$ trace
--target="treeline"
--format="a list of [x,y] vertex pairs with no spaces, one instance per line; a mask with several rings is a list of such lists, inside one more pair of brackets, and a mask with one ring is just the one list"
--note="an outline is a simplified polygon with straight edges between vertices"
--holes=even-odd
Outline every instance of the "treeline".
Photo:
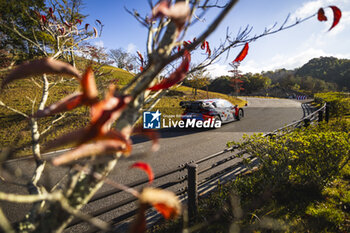
[[321,57],[319,58],[315,58],[311,60],[306,64],[296,71],[296,76],[304,77],[309,76],[328,82],[338,84],[338,90],[343,91],[350,91],[350,59],[340,59],[333,57]]
[[[205,90],[208,86],[208,90],[228,94],[238,93],[242,95],[268,95],[277,89],[282,93],[288,94],[295,93],[313,94],[317,92],[340,91],[346,91],[350,90],[350,59],[340,59],[332,57],[322,57],[318,58],[314,58],[301,67],[293,70],[280,69],[273,71],[269,71],[255,74],[247,73],[235,78],[241,80],[243,81],[238,91],[232,81],[234,78],[229,76],[222,76],[211,80],[206,86],[200,87]],[[186,85],[191,86],[187,81]]]

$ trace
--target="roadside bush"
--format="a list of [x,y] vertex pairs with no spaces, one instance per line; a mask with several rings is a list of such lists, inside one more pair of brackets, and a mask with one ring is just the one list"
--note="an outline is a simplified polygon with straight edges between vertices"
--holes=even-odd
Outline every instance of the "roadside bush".
[[[195,232],[350,232],[350,167],[349,163],[350,155],[349,135],[350,123],[346,121],[332,121],[328,124],[321,124],[300,129],[285,135],[278,135],[271,138],[264,137],[260,134],[244,138],[243,143],[230,142],[230,147],[234,144],[239,145],[244,152],[260,159],[260,165],[257,171],[239,176],[233,181],[224,185],[219,185],[218,189],[208,197],[200,200],[198,214],[196,222],[189,230]],[[178,222],[154,227],[152,232],[180,232],[185,223]],[[245,159],[246,165],[249,166],[249,159]]]
[[[242,205],[245,212],[252,212],[260,217],[267,215],[288,222],[290,231],[302,231],[306,228],[312,232],[325,231],[330,232],[344,231],[349,214],[347,209],[349,204],[349,188],[345,188],[349,177],[345,174],[349,166],[350,152],[349,137],[350,124],[345,121],[329,123],[300,129],[285,135],[278,135],[271,138],[255,135],[247,138],[241,143],[230,143],[237,144],[245,151],[261,161],[259,170],[247,176],[237,178],[230,187],[231,191],[235,190],[241,198]],[[244,225],[252,225],[251,217],[245,218]]]
[[247,138],[241,143],[237,143],[241,148],[249,154],[260,159],[261,163],[261,167],[259,171],[259,185],[264,187],[268,186],[272,189],[280,187],[281,185],[306,186],[320,189],[337,175],[339,174],[339,168],[343,167],[349,160],[350,145],[349,144],[349,125],[346,123],[341,125],[321,125],[304,128],[297,130],[289,134],[274,136],[270,138],[257,135]]
[[328,102],[330,106],[330,113],[331,117],[335,117],[339,118],[345,115],[346,115],[350,114],[350,95],[346,93],[338,92],[329,92],[327,93],[321,93],[315,94],[315,102],[320,105],[325,104],[323,103]]

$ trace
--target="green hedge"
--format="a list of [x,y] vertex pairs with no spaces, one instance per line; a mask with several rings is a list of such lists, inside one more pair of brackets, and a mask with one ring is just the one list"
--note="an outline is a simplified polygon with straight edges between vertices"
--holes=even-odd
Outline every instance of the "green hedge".
[[340,118],[338,117],[343,117],[350,114],[350,95],[349,93],[335,92],[330,92],[326,93],[319,93],[314,95],[315,99],[315,101],[318,105],[322,105],[323,103],[328,102],[330,106],[330,116]]

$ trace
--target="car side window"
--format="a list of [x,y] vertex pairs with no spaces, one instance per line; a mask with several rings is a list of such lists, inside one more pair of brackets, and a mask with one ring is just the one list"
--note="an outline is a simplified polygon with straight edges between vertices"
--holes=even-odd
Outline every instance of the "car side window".
[[230,102],[225,100],[224,103],[226,108],[227,107],[232,107],[233,106]]
[[220,100],[216,102],[217,107],[220,108],[221,108],[225,107],[224,102]]

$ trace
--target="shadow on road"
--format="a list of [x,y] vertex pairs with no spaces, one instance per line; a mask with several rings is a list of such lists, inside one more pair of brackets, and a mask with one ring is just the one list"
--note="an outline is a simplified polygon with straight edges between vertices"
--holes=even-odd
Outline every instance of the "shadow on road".
[[[211,130],[215,130],[216,129],[206,128],[163,128],[165,129],[160,129],[156,131],[160,134],[160,138],[169,138],[176,137],[193,134],[199,133]],[[131,137],[133,144],[142,143],[150,140],[146,137],[145,137],[137,135]]]

